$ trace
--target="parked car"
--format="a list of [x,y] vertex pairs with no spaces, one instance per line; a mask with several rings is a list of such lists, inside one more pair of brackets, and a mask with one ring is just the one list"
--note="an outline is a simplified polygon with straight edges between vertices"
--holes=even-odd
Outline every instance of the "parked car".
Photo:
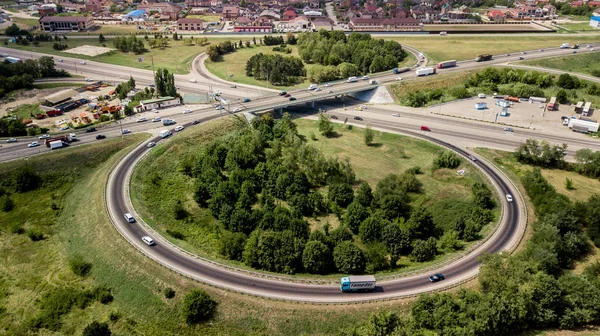
[[104,139],[106,138],[106,136],[101,134],[98,134],[96,137],[97,140]]
[[287,93],[283,96],[286,97],[291,97],[291,94]]
[[144,236],[143,238],[142,236],[142,241],[148,245],[151,246],[155,244],[152,238],[148,236]]
[[122,134],[127,134],[132,132],[128,129],[123,129],[122,132]]
[[155,146],[157,144],[154,142],[149,142],[147,145],[148,148],[151,148]]
[[444,280],[445,280],[445,276],[443,274],[439,273],[434,275],[433,275],[429,277],[429,281],[433,283],[438,282]]
[[60,130],[63,131],[70,129],[69,128],[69,126],[63,126],[65,127],[61,127]]
[[17,142],[17,139],[15,138],[10,138],[5,141],[8,143]]
[[360,108],[363,109],[367,109],[367,106],[364,105],[360,105]]
[[28,145],[29,148],[40,146],[39,142],[35,141],[33,142],[32,142],[29,144]]
[[156,109],[152,109],[151,112],[156,113],[160,112]]
[[356,116],[355,115],[354,120],[362,121],[363,120],[360,116]]
[[506,198],[508,202],[513,202],[513,198],[512,195],[508,194],[507,193]]
[[173,129],[177,132],[182,131],[184,128],[184,126],[178,126]]
[[40,139],[47,139],[51,137],[47,134],[44,134],[38,137]]

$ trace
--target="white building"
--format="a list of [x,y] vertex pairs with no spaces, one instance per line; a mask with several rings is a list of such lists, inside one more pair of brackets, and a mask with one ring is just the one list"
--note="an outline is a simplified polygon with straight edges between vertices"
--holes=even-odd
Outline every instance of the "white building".
[[594,27],[595,28],[600,28],[600,16],[591,16],[590,19],[590,26]]
[[161,108],[177,106],[181,104],[180,98],[174,97],[164,97],[160,98],[145,100],[140,102],[140,105],[135,107],[136,112],[141,112],[154,109],[159,109]]

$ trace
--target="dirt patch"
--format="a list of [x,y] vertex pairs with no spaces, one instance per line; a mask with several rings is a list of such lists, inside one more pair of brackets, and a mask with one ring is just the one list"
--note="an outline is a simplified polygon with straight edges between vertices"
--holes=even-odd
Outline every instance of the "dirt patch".
[[66,53],[79,54],[90,56],[96,56],[104,54],[110,52],[115,49],[113,49],[104,47],[92,46],[88,45],[85,45],[62,51]]

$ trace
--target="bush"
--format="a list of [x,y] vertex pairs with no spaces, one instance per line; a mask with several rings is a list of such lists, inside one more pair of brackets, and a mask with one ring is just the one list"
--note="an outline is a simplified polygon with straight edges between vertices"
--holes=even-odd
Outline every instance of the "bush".
[[185,296],[183,303],[183,312],[185,319],[186,323],[190,325],[198,323],[203,321],[211,317],[214,312],[216,308],[217,304],[205,291],[201,290],[193,290]]
[[92,267],[92,264],[85,261],[81,255],[77,254],[76,253],[69,261],[69,265],[74,274],[78,275],[83,277],[88,275]]
[[14,207],[14,203],[10,197],[8,196],[10,195],[5,195],[1,197],[0,198],[0,206],[4,212],[8,212],[12,211]]
[[169,287],[164,289],[163,293],[165,297],[165,298],[170,299],[174,297],[175,295],[175,291],[171,288]]
[[16,192],[26,192],[35,190],[40,187],[41,183],[41,179],[31,168],[27,167],[21,167],[12,172],[12,179],[14,186]]
[[332,262],[332,256],[329,247],[322,242],[317,240],[310,240],[306,245],[303,252],[303,265],[306,271],[307,272],[313,274],[326,274],[330,269]]
[[38,229],[30,229],[26,231],[28,237],[33,241],[39,241],[44,239],[44,236],[42,232]]
[[85,327],[82,333],[82,336],[109,336],[112,334],[107,323],[100,323],[96,321],[94,321]]
[[345,241],[338,244],[335,248],[333,254],[334,261],[335,265],[339,272],[349,274],[359,274],[363,272],[365,268],[366,264],[365,257],[363,253],[353,242],[349,241]]
[[448,151],[444,150],[438,154],[434,160],[434,166],[438,168],[449,168],[451,169],[456,168],[460,165],[461,161],[459,157],[453,152]]
[[182,202],[179,200],[178,199],[174,205],[173,210],[174,217],[176,220],[180,220],[184,219],[188,217],[188,213],[183,206]]
[[180,232],[172,230],[167,229],[166,232],[168,234],[174,238],[176,239],[183,240],[185,239],[185,236]]

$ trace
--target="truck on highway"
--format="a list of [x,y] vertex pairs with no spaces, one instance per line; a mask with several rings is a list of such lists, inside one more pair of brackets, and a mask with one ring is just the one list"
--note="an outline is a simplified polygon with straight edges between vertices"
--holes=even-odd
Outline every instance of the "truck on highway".
[[492,59],[492,55],[490,54],[480,54],[482,55],[478,55],[475,59],[476,62],[487,61]]
[[434,74],[436,73],[436,69],[432,67],[427,67],[429,68],[421,68],[416,70],[416,75],[417,77],[421,76],[425,76],[429,75]]
[[63,142],[60,140],[56,140],[48,143],[50,148],[53,149],[55,149],[63,147]]
[[165,138],[171,135],[172,135],[172,134],[170,130],[161,130],[160,132],[160,136],[161,138]]
[[171,125],[176,123],[175,120],[171,119],[162,119],[162,124],[165,126]]
[[454,67],[457,65],[457,61],[455,60],[451,60],[447,61],[441,62],[437,64],[437,68],[440,69],[452,67]]
[[340,288],[342,292],[364,292],[373,291],[376,286],[376,278],[372,275],[365,275],[363,276],[354,276],[342,277],[340,280]]
[[569,49],[570,47],[569,43],[564,43],[562,44],[561,44],[560,48],[563,49]]
[[348,83],[357,82],[357,80],[358,80],[356,76],[351,76],[353,77],[349,77],[347,80]]
[[[45,139],[45,144],[47,147],[52,149],[59,148],[67,144],[72,141],[71,137],[68,135],[61,135],[63,136],[59,136]],[[61,146],[56,147],[52,147],[54,142],[60,142]],[[56,144],[53,146],[57,146]]]
[[411,69],[407,67],[403,67],[405,68],[396,68],[392,69],[393,74],[398,74],[409,71]]
[[6,57],[5,60],[9,61],[11,63],[22,63],[22,60],[18,58],[12,57]]

